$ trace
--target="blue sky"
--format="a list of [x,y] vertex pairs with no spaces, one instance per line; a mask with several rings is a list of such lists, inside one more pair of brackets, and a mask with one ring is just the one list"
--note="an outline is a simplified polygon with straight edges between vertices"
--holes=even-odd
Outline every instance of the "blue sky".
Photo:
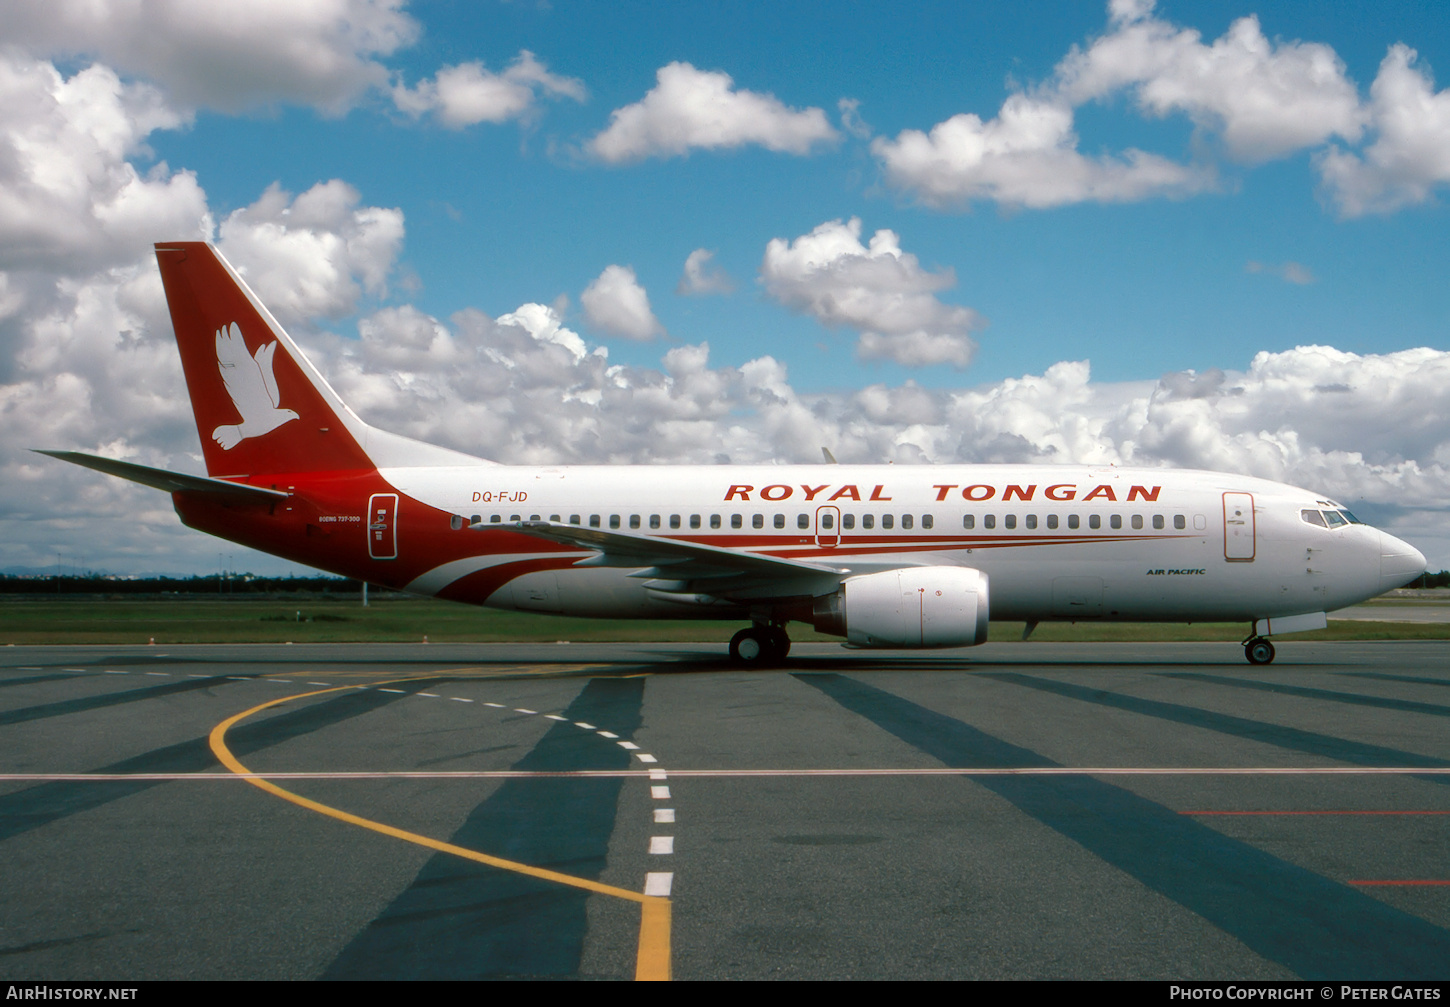
[[[1445,199],[1450,165],[1450,21],[1423,4],[1151,3],[1011,5],[394,3],[387,0],[300,0],[284,7],[60,5],[14,0],[3,26],[0,186],[0,424],[11,491],[0,495],[0,566],[35,563],[71,542],[109,568],[184,569],[215,555],[151,500],[138,532],[106,530],[111,513],[143,498],[39,467],[20,451],[36,440],[194,470],[198,461],[147,250],[151,241],[203,236],[216,240],[368,419],[505,461],[806,461],[826,442],[846,461],[1112,461],[1225,468],[1312,486],[1356,504],[1449,564],[1450,362]],[[692,252],[726,278],[714,288],[676,293]]]

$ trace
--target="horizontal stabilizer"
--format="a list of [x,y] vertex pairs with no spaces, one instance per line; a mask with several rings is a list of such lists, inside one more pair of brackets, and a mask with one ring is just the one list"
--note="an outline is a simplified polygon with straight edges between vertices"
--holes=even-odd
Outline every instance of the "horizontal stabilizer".
[[263,502],[285,499],[289,494],[282,491],[231,482],[226,480],[179,473],[123,461],[72,451],[32,449],[32,451],[168,492],[195,492]]

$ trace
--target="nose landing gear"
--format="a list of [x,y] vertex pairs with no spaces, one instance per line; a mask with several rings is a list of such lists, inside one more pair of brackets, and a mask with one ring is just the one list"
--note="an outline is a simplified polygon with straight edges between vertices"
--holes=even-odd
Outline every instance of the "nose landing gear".
[[1255,635],[1244,642],[1245,657],[1250,664],[1257,665],[1266,665],[1272,662],[1275,656],[1275,649],[1273,645],[1268,639]]
[[770,625],[756,624],[735,634],[730,642],[729,651],[731,660],[736,663],[764,667],[774,666],[783,661],[789,651],[791,643],[783,627]]

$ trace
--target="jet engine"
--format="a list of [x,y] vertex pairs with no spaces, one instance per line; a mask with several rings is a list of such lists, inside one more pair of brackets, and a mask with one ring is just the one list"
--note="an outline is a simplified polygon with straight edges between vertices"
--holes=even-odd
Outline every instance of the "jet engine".
[[850,644],[862,647],[944,647],[971,646],[985,642],[988,634],[988,578],[983,572],[971,568],[934,566],[906,568],[850,577],[843,581],[835,593],[813,599],[813,626],[819,631],[845,636]]

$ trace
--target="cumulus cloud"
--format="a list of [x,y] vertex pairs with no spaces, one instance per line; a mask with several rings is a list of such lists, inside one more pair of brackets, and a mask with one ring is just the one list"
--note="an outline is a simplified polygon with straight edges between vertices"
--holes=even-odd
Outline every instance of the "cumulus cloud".
[[688,63],[674,62],[657,70],[657,85],[639,102],[614,110],[609,126],[587,143],[589,151],[608,164],[687,154],[692,148],[719,149],[755,144],[774,151],[807,155],[815,145],[835,142],[839,137],[821,108],[791,109],[772,95],[735,88],[733,79],[724,72],[701,71]]
[[[995,117],[986,120],[973,113],[957,114],[926,131],[908,128],[893,138],[879,137],[871,145],[890,185],[933,207],[960,207],[982,199],[1009,206],[1040,208],[1086,201],[1111,202],[1185,196],[1215,188],[1217,171],[1203,153],[1216,149],[1235,162],[1253,164],[1320,147],[1335,139],[1358,143],[1372,117],[1338,55],[1326,44],[1297,41],[1269,42],[1254,16],[1237,19],[1222,37],[1208,44],[1197,30],[1175,26],[1153,14],[1153,2],[1111,2],[1108,30],[1082,47],[1073,46],[1042,84],[1010,94]],[[1184,114],[1196,125],[1198,156],[1188,163],[1136,149],[1090,157],[1080,152],[1075,110],[1087,102],[1108,101],[1126,94],[1142,115],[1153,118]],[[1329,157],[1322,171],[1334,193],[1356,191],[1354,154]],[[1343,205],[1356,205],[1354,196],[1337,197]],[[1414,106],[1397,94],[1398,107]]]
[[955,273],[949,269],[934,273],[923,269],[915,256],[901,250],[898,236],[890,230],[877,230],[866,247],[860,243],[861,221],[829,221],[793,241],[777,238],[768,243],[760,274],[768,294],[787,308],[811,315],[827,327],[847,327],[859,331],[858,352],[864,359],[890,359],[909,367],[945,364],[966,368],[975,346],[968,333],[985,322],[969,308],[942,303],[934,294],[955,285]]
[[279,101],[309,104],[334,113],[345,110],[370,88],[386,86],[388,71],[378,60],[415,41],[419,28],[402,10],[404,0],[296,0],[249,4],[197,3],[186,0],[11,0],[6,6],[0,38],[41,56],[98,57],[109,65],[156,82],[180,105],[233,111]]
[[74,269],[130,261],[158,236],[200,238],[210,225],[204,196],[192,172],[173,172],[163,163],[142,175],[127,158],[145,153],[145,139],[153,130],[179,127],[185,120],[151,86],[122,83],[111,69],[94,65],[66,79],[52,64],[13,54],[0,54],[0,269]]
[[1450,90],[1434,91],[1434,81],[1427,70],[1415,66],[1417,53],[1403,44],[1391,47],[1370,90],[1374,141],[1361,155],[1333,146],[1316,160],[1326,195],[1343,216],[1351,217],[1373,212],[1383,213],[1428,200],[1435,185],[1450,181]]
[[1051,89],[1075,106],[1129,89],[1143,112],[1160,117],[1181,111],[1205,132],[1219,137],[1234,160],[1261,162],[1325,142],[1335,135],[1354,142],[1360,136],[1365,118],[1356,86],[1347,78],[1343,62],[1328,45],[1295,41],[1270,43],[1254,15],[1237,19],[1222,37],[1207,45],[1197,30],[1177,27],[1151,15],[1152,3],[1113,9],[1112,30],[1082,50],[1074,49],[1057,67]]
[[1252,260],[1246,263],[1245,271],[1250,273],[1273,275],[1289,283],[1297,285],[1308,285],[1316,282],[1316,278],[1309,268],[1297,262],[1287,261],[1281,264],[1270,264]]
[[605,332],[635,340],[648,340],[665,334],[665,330],[652,311],[646,290],[638,283],[634,270],[631,266],[609,265],[583,292],[580,299],[590,325]]
[[1006,205],[1041,208],[1086,201],[1111,202],[1134,201],[1155,196],[1185,196],[1212,187],[1215,175],[1207,168],[1182,164],[1133,148],[1118,156],[1087,157],[1079,152],[1072,107],[1059,99],[1014,94],[1005,101],[996,117],[986,121],[971,113],[958,114],[936,125],[929,133],[907,129],[893,139],[877,137],[871,148],[883,166],[889,183],[931,206],[947,207],[985,198]]
[[397,83],[392,90],[393,100],[399,109],[415,117],[431,112],[447,127],[457,129],[483,122],[500,123],[513,119],[525,119],[533,111],[540,96],[561,96],[583,101],[588,95],[581,81],[553,74],[527,50],[522,50],[514,62],[501,73],[489,72],[479,60],[442,68],[433,79],[421,81],[414,89]]
[[273,312],[285,321],[301,321],[317,316],[339,317],[353,312],[363,291],[379,296],[386,292],[386,280],[403,242],[404,220],[401,210],[359,205],[359,193],[348,184],[336,179],[316,185],[296,198],[274,183],[256,202],[229,215],[221,224],[218,246]]
[[734,285],[728,274],[720,267],[713,263],[714,252],[703,248],[699,248],[691,252],[685,262],[682,275],[676,287],[676,293],[680,295],[694,295],[727,294],[734,290]]

